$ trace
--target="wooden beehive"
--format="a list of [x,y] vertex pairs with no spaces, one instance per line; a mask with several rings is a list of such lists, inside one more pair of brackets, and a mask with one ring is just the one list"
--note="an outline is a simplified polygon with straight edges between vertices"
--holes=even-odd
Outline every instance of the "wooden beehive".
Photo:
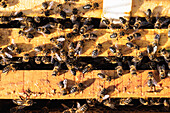
[[[104,82],[97,77],[97,73],[101,72],[101,70],[94,70],[84,75],[79,71],[76,77],[71,75],[70,71],[56,77],[51,76],[52,70],[19,70],[14,72],[9,72],[7,75],[1,74],[0,89],[0,99],[13,99],[18,98],[19,95],[23,94],[23,91],[30,89],[34,94],[30,95],[32,99],[79,99],[96,98],[97,94],[100,90],[99,85],[102,85],[106,88],[110,89],[113,92],[110,92],[110,96],[115,98],[124,97],[133,97],[137,98],[142,97],[170,97],[170,79],[159,80],[159,78],[154,78],[158,81],[158,86],[155,87],[160,91],[153,93],[149,93],[148,88],[146,83],[147,79],[147,74],[149,71],[153,71],[157,74],[155,70],[141,70],[137,71],[137,76],[133,76],[128,73],[128,69],[122,77],[118,78],[117,77],[115,70],[102,70],[115,78],[117,78],[109,82]],[[5,47],[7,45],[11,43],[12,39],[14,39],[15,43],[22,47],[24,52],[16,57],[21,56],[25,53],[30,53],[32,57],[35,54],[31,53],[34,47],[45,44],[50,44],[50,38],[56,36],[70,32],[72,30],[67,29],[60,33],[56,31],[45,37],[41,35],[31,40],[31,42],[26,41],[24,38],[19,36],[17,32],[21,29],[13,28],[8,28],[4,29],[0,28],[0,35],[2,38],[0,44],[1,47]],[[130,49],[123,46],[127,42],[126,35],[118,41],[110,38],[110,33],[114,32],[118,32],[121,30],[119,29],[112,30],[108,29],[94,29],[89,32],[95,33],[99,36],[96,41],[90,41],[86,43],[81,56],[87,56],[91,57],[92,52],[96,44],[101,43],[103,44],[103,48],[99,56],[108,56],[109,51],[108,48],[113,45],[117,44],[122,50],[123,55],[128,56],[135,56],[136,52]],[[40,14],[41,10],[41,3],[47,0],[32,0],[32,3],[28,0],[11,0],[11,6],[4,9],[0,7],[0,16],[9,16],[13,12],[18,11],[22,11],[27,16],[44,16]],[[169,0],[142,0],[138,1],[134,0],[132,2],[132,7],[131,16],[135,17],[138,16],[144,17],[142,11],[150,7],[154,12],[154,17],[158,12],[162,16],[170,16],[169,8],[167,4],[169,4],[170,2]],[[141,47],[141,51],[145,53],[146,51],[146,47],[149,43],[153,41],[155,34],[161,34],[161,39],[159,48],[165,48],[170,49],[170,40],[167,35],[168,35],[168,29],[140,29],[139,31],[142,35],[140,39],[135,42]],[[72,94],[64,96],[60,94],[58,83],[66,78],[71,82],[67,84],[72,86],[76,82],[81,82],[85,83],[88,87],[83,90],[82,93],[76,95]],[[102,9],[103,5],[102,0],[95,0],[95,2],[99,2],[100,6],[98,10],[84,12],[83,17],[89,17],[102,18]],[[78,7],[80,11],[82,10],[81,6],[90,2],[87,0],[80,1],[73,7]],[[77,41],[81,40],[81,36],[78,36],[72,40]],[[56,4],[65,2],[62,0],[55,0]],[[53,15],[49,17],[60,18],[60,15]],[[161,88],[159,84],[163,85]],[[73,6],[70,7],[72,10]]]

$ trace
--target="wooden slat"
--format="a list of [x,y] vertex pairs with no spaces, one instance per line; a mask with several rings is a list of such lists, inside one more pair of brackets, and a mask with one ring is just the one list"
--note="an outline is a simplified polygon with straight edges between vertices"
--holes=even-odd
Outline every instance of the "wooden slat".
[[[44,16],[44,14],[41,14],[42,5],[41,4],[46,1],[48,0],[34,0],[30,2],[29,0],[8,0],[9,2],[9,7],[5,8],[0,8],[0,16],[9,16],[12,12],[21,11],[25,14],[23,15],[30,16]],[[95,1],[99,3],[99,8],[95,10],[83,10],[83,8],[82,7],[88,3],[92,3],[90,1],[92,0],[85,0],[81,1],[79,0],[79,2],[75,2],[75,4],[72,4],[70,7],[69,4],[65,4],[64,7],[66,9],[70,9],[72,11],[73,8],[79,8],[77,9],[84,14],[79,15],[81,16],[86,17],[92,17],[101,18],[102,13],[103,1],[101,0],[95,0]],[[59,4],[65,3],[64,2],[64,0],[52,0],[54,1],[54,5],[57,6]],[[58,18],[62,18],[58,15],[60,14],[54,14],[56,15],[51,15],[50,17]],[[13,3],[10,2],[14,1],[13,2]],[[92,1],[93,2],[94,0],[93,1]]]
[[[99,56],[107,56],[110,51],[108,48],[113,45],[117,44],[119,49],[121,49],[121,52],[126,56],[134,56],[136,52],[132,49],[130,49],[127,47],[126,46],[127,41],[126,38],[128,35],[126,35],[117,41],[116,39],[111,39],[110,37],[111,33],[115,32],[119,32],[121,30],[116,29],[112,31],[113,30],[105,29],[94,29],[91,31],[88,32],[92,32],[98,35],[98,37],[95,41],[91,40],[92,41],[86,41],[83,50],[83,54],[82,52],[81,56],[91,56],[92,52],[97,44],[100,43],[103,45],[103,48]],[[22,57],[23,53],[30,52],[31,55],[35,55],[30,51],[33,51],[33,48],[39,45],[48,44],[50,45],[50,38],[54,37],[71,32],[71,30],[69,29],[64,30],[61,34],[61,31],[60,33],[56,31],[45,37],[41,35],[38,36],[31,40],[31,42],[26,41],[24,37],[18,35],[19,29],[0,29],[1,35],[2,37],[0,45],[1,47],[5,47],[6,45],[4,44],[10,44],[12,39],[14,39],[15,43],[19,45],[19,47],[23,48],[23,52],[24,51],[21,55]],[[159,49],[163,47],[170,49],[169,42],[170,44],[170,40],[168,37],[168,29],[141,29],[137,31],[137,32],[141,33],[142,37],[133,41],[133,42],[140,46],[141,49],[140,50],[146,54],[146,48],[149,43],[153,41],[156,34],[160,34],[161,38],[160,40],[160,44],[158,48]],[[78,36],[70,40],[74,42],[81,40],[82,40],[81,36]],[[66,41],[65,46],[66,48],[68,45],[68,41]],[[112,55],[114,54],[109,54]]]
[[143,17],[145,16],[143,12],[147,10],[147,9],[151,9],[152,13],[153,12],[152,16],[156,17],[159,13],[160,16],[170,16],[170,6],[167,4],[170,4],[170,1],[168,0],[132,0],[132,10],[131,14],[132,12],[132,17],[134,17],[138,16]]
[[[36,92],[36,94],[32,94],[30,98],[37,99],[43,98],[46,99],[79,99],[96,98],[97,94],[100,90],[100,89],[99,85],[103,85],[107,90],[107,87],[110,91],[109,93],[111,97],[137,97],[135,98],[144,97],[169,97],[170,91],[169,93],[170,85],[169,87],[170,78],[166,78],[162,80],[160,80],[158,76],[156,71],[152,71],[156,74],[154,74],[155,78],[158,83],[156,87],[158,91],[160,88],[160,92],[155,93],[151,93],[147,92],[149,89],[146,84],[147,80],[147,73],[152,70],[141,70],[137,71],[138,75],[137,76],[133,76],[129,74],[129,71],[124,71],[125,74],[122,77],[118,78],[112,79],[111,83],[106,81],[105,82],[97,77],[97,73],[99,73],[102,71],[98,70],[94,70],[85,74],[83,78],[82,72],[78,72],[76,77],[72,76],[69,71],[57,77],[51,76],[52,71],[48,70],[35,70],[37,71],[29,70],[25,71],[21,70],[19,70],[15,72],[10,72],[6,75],[2,74],[0,84],[1,82],[1,88],[0,94],[1,94],[0,98],[9,99],[16,98],[29,88],[32,92]],[[58,84],[61,80],[65,80],[63,79],[68,79],[68,85],[69,87],[73,86],[75,82],[83,82],[85,86],[89,86],[85,89],[84,89],[82,93],[76,95],[72,94],[66,95],[67,96],[63,96],[58,92],[60,92]],[[111,76],[118,76],[114,72],[114,70],[103,70],[102,72],[107,74]],[[52,93],[55,88],[56,90],[56,94]],[[161,89],[160,85],[158,84],[162,84],[163,89]],[[115,90],[115,86],[117,89],[119,90]],[[126,87],[126,90],[124,90],[124,87]],[[42,95],[39,94],[42,93]]]

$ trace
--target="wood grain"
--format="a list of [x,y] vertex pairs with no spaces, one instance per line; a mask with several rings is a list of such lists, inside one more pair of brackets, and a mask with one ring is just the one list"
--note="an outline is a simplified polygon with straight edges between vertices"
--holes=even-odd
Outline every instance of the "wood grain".
[[[169,81],[170,83],[170,78],[166,78],[162,80],[161,81],[157,75],[157,71],[150,70],[141,70],[137,71],[137,76],[133,76],[128,73],[128,71],[126,71],[122,72],[124,73],[122,77],[117,77],[117,76],[114,70],[102,70],[102,73],[105,73],[114,78],[111,82],[103,81],[104,80],[98,78],[97,73],[101,73],[101,71],[99,70],[94,70],[91,72],[86,73],[84,76],[81,72],[78,72],[76,77],[71,75],[70,70],[65,73],[57,77],[51,76],[52,70],[29,70],[21,71],[23,70],[19,70],[15,72],[10,72],[6,75],[2,74],[0,84],[1,82],[0,94],[1,94],[0,98],[3,99],[11,99],[18,98],[18,95],[22,95],[23,92],[29,89],[33,92],[34,92],[31,96],[31,98],[36,99],[79,99],[96,98],[98,93],[100,89],[99,85],[104,85],[102,86],[109,90],[109,95],[112,97],[133,97],[137,98],[142,97],[169,97],[170,92],[170,88]],[[60,92],[59,88],[58,83],[64,79],[68,79],[68,87],[69,87],[73,86],[77,81],[78,83],[83,82],[86,87],[81,93],[74,95],[75,94],[71,94],[64,96],[63,96],[58,92]],[[156,80],[158,84],[155,88],[161,92],[154,93],[150,93],[148,92],[149,88],[148,88],[146,83],[147,81],[147,72],[151,71],[155,73],[154,75]],[[162,88],[158,86],[162,83]],[[54,93],[54,90],[56,90],[56,93]],[[118,90],[115,90],[115,86],[116,88]],[[126,91],[125,89],[126,86]]]

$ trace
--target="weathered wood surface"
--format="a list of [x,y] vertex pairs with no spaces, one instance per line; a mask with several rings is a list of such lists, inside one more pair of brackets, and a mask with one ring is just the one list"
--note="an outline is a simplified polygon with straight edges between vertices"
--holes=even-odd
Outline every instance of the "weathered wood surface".
[[[0,91],[0,98],[7,99],[19,98],[18,97],[20,94],[21,96],[23,92],[29,89],[33,92],[34,92],[31,96],[31,98],[36,99],[79,99],[96,98],[99,91],[100,91],[100,87],[98,86],[102,85],[107,89],[109,89],[109,95],[112,97],[137,97],[135,98],[144,97],[169,97],[170,91],[170,78],[165,78],[164,80],[160,80],[156,71],[153,71],[154,73],[155,80],[158,82],[156,88],[157,92],[155,93],[147,92],[151,89],[147,87],[147,73],[152,70],[141,70],[137,71],[137,76],[133,76],[128,73],[128,71],[124,71],[124,75],[122,77],[118,77],[115,72],[114,70],[104,70],[101,72],[105,73],[114,78],[111,82],[104,81],[98,78],[97,73],[99,73],[102,71],[98,70],[94,70],[91,72],[89,72],[84,75],[80,72],[78,72],[76,77],[71,75],[70,71],[67,72],[57,77],[51,76],[52,70],[27,70],[21,71],[23,70],[19,70],[15,72],[10,72],[6,75],[2,74],[0,84],[1,84]],[[69,87],[73,86],[77,81],[78,83],[83,82],[86,87],[81,93],[74,95],[75,94],[71,94],[64,96],[63,96],[59,93],[60,91],[58,83],[62,80],[65,80],[63,79],[68,79],[68,87]],[[160,84],[162,84],[162,87],[160,87]],[[54,93],[54,90],[56,90],[56,93]],[[125,89],[126,86],[126,91]]]

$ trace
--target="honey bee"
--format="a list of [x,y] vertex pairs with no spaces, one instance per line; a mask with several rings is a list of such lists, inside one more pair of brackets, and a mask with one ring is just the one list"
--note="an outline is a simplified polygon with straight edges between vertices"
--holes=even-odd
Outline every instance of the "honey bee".
[[51,33],[48,27],[41,26],[43,27],[38,27],[37,29],[37,33],[39,33],[43,35],[45,38],[46,36],[46,34],[50,34]]
[[105,81],[109,81],[110,82],[112,78],[110,78],[112,77],[102,73],[98,73],[97,76],[103,80]]
[[27,53],[23,55],[23,57],[22,61],[25,62],[29,62],[29,58],[30,60],[29,55],[28,53]]
[[157,67],[159,74],[160,78],[163,79],[166,77],[165,69],[165,65],[164,64],[162,65],[157,65]]
[[114,54],[116,54],[114,55],[118,58],[122,58],[123,54],[120,52],[120,48],[119,50],[117,46],[116,43],[114,48],[114,46],[110,47],[109,48],[110,51]]
[[114,100],[111,100],[110,98],[106,100],[103,102],[104,105],[111,108],[112,109],[116,109],[115,104],[116,103],[112,101]]
[[50,58],[46,56],[42,56],[41,59],[41,61],[45,64],[51,64],[51,62]]
[[12,44],[8,45],[7,48],[7,49],[11,51],[12,53],[19,54],[21,53],[21,49],[17,47],[18,46],[14,43],[14,39],[12,39]]
[[141,35],[140,33],[135,33],[133,34],[128,36],[127,39],[129,41],[136,39],[142,36]]
[[134,49],[139,50],[139,46],[131,42],[127,42],[126,45],[128,47],[132,49]]
[[42,8],[44,9],[40,9],[43,11],[41,13],[43,14],[44,12],[45,16],[50,16],[52,13],[53,7],[52,9],[54,2],[55,1],[52,1],[48,4],[47,2],[43,2],[42,4]]
[[84,10],[89,10],[89,9],[93,10],[98,8],[99,7],[99,3],[95,2],[93,3],[87,4],[84,6],[83,7]]
[[69,57],[72,58],[74,57],[75,51],[75,46],[73,42],[71,42],[68,48],[69,49],[68,54]]
[[85,66],[82,72],[84,74],[91,71],[93,68],[92,64],[89,64]]
[[131,65],[130,67],[130,71],[131,75],[137,75],[136,70],[136,69],[135,65]]
[[20,36],[22,36],[27,40],[28,38],[28,42],[29,41],[34,38],[34,35],[33,34],[26,31],[26,32],[21,30],[18,32]]
[[123,37],[124,35],[125,37],[125,31],[124,30],[120,30],[118,33],[114,32],[110,35],[110,38],[116,38],[117,41],[118,39]]
[[147,9],[146,13],[145,11],[144,14],[145,12],[145,17],[147,21],[147,22],[151,23],[151,19],[152,13],[151,9]]
[[98,43],[98,44],[95,48],[92,53],[92,58],[96,58],[101,51],[102,47],[103,49],[102,44]]
[[108,90],[102,87],[97,96],[97,101],[100,103],[104,102],[102,101],[107,99],[111,96],[109,95],[108,94]]
[[75,113],[85,113],[86,112],[88,108],[87,104],[85,104],[81,106],[80,103],[77,102],[77,109]]
[[148,87],[152,88],[150,90],[150,91],[155,92],[156,91],[156,87],[157,83],[155,79],[154,80],[153,72],[148,72],[148,79],[147,83]]
[[153,105],[160,105],[161,103],[161,99],[159,98],[154,98],[150,99],[150,104]]
[[119,19],[122,25],[123,29],[127,31],[129,28],[129,23],[125,18],[121,17],[119,17]]
[[62,18],[65,19],[66,19],[67,13],[66,14],[66,9],[64,9],[63,4],[58,4],[56,8],[55,13],[59,13]]
[[150,23],[144,20],[141,19],[143,18],[139,18],[137,17],[133,27],[134,30],[140,29],[138,28],[145,26],[149,24]]
[[40,56],[36,56],[35,61],[36,64],[41,64],[41,57]]
[[113,56],[107,56],[109,57],[104,57],[104,59],[110,63],[114,64],[117,63],[117,57]]
[[123,74],[123,69],[121,65],[119,65],[115,68],[116,70],[117,74],[120,78]]
[[157,18],[156,21],[155,25],[154,26],[155,29],[161,29],[163,25],[164,25],[170,21],[170,19],[168,19],[164,17],[159,17],[161,18]]
[[166,62],[167,64],[168,62],[168,66],[170,70],[170,55],[166,49],[164,48],[160,50],[161,55],[163,56]]
[[135,55],[134,58],[133,57],[132,62],[134,62],[134,64],[139,66],[142,61],[143,57],[143,55],[141,51],[140,50],[136,53],[136,57]]
[[73,94],[77,94],[81,92],[84,88],[84,87],[83,83],[76,83],[75,85],[71,87],[70,92],[71,94],[75,93]]
[[61,64],[59,62],[55,62],[54,64],[53,73],[52,71],[52,76],[56,76],[59,75],[59,72],[61,68]]
[[150,60],[154,60],[155,58],[155,54],[157,51],[160,39],[160,35],[156,34],[155,38],[154,36],[154,41],[150,43],[151,44],[147,46],[147,48],[148,56]]
[[83,35],[82,36],[83,40],[93,40],[97,39],[97,35],[93,33],[87,33]]
[[164,107],[167,111],[169,111],[170,105],[170,99],[164,99],[163,103]]
[[7,24],[11,21],[11,17],[7,17],[3,16],[4,17],[0,17],[0,23],[3,24]]
[[82,34],[86,33],[86,32],[94,27],[94,25],[85,25],[87,24],[83,25],[80,29],[80,34]]
[[80,25],[81,24],[77,22],[77,24],[76,22],[73,26],[72,32],[74,35],[78,35]]
[[75,50],[75,56],[81,55],[83,50],[84,45],[84,41],[82,40],[78,42],[76,47]]
[[76,68],[74,64],[72,63],[74,62],[69,63],[67,62],[66,64],[72,75],[76,76],[76,72],[78,68]]
[[67,55],[65,50],[63,49],[61,49],[60,52],[60,56],[62,60],[62,62],[66,62],[67,60]]
[[61,57],[59,55],[56,50],[55,51],[53,47],[53,50],[50,51],[52,51],[51,54],[52,52],[51,57],[52,61],[53,59],[57,59],[57,61],[60,61],[58,62],[63,63],[63,61]]
[[143,105],[148,105],[149,103],[148,104],[148,99],[140,98],[139,99],[140,103]]
[[86,99],[86,101],[88,105],[88,106],[93,107],[94,107],[97,102],[96,99],[91,99],[93,98],[89,99]]
[[72,14],[70,18],[70,20],[73,22],[71,23],[75,23],[77,21],[78,15],[78,10],[79,9],[75,8],[72,10]]
[[62,95],[66,95],[70,93],[69,92],[67,88],[67,79],[64,80],[59,82],[60,91]]
[[124,98],[120,99],[119,104],[120,105],[124,105],[122,106],[127,105],[134,105],[129,103],[132,102],[132,98],[128,97],[130,98]]
[[20,99],[16,99],[12,100],[14,104],[15,104],[19,105],[15,108],[18,110],[18,109],[22,109],[28,106],[32,106],[34,104],[33,100],[29,99],[26,97],[26,98],[22,96],[20,96],[19,95]]
[[16,67],[15,64],[11,64],[7,65],[4,69],[3,67],[2,73],[8,74],[7,73],[12,70],[13,72],[16,71]]
[[0,61],[0,64],[3,66],[11,64],[12,62],[10,59],[3,57],[2,58]]
[[[112,22],[108,19],[104,17],[103,19],[102,17],[102,23],[109,28],[111,28],[111,26]],[[117,34],[118,33],[114,34],[109,38],[114,38],[115,34],[117,38]]]
[[66,34],[67,39],[71,39],[74,35],[74,33],[72,32]]
[[77,108],[72,108],[74,107],[70,108],[63,104],[61,105],[63,106],[68,109],[66,109],[66,110],[61,113],[85,113],[86,112],[88,108],[87,104],[85,104],[81,106],[79,102],[77,102]]

